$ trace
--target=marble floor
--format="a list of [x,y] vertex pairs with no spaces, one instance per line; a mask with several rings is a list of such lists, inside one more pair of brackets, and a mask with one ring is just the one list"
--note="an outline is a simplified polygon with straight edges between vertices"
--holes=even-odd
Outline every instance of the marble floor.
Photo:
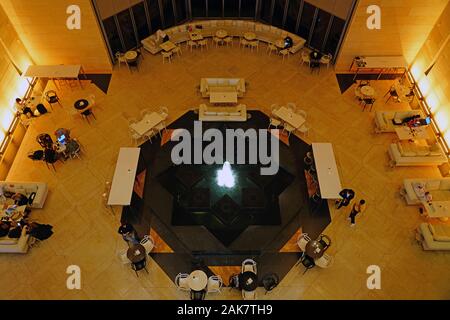
[[[438,168],[388,168],[387,146],[396,136],[389,134],[373,135],[373,112],[363,112],[354,97],[352,88],[341,96],[333,69],[322,69],[320,74],[311,75],[308,68],[299,64],[300,55],[293,56],[283,62],[281,57],[265,55],[264,48],[258,53],[238,49],[236,43],[234,48],[211,48],[205,52],[184,50],[182,58],[175,58],[172,64],[163,64],[161,56],[146,54],[139,72],[130,73],[125,66],[115,68],[107,96],[92,84],[85,83],[85,90],[62,88],[59,92],[63,107],[55,105],[52,113],[36,119],[28,130],[8,177],[8,181],[46,181],[49,185],[49,194],[44,209],[31,212],[34,220],[54,225],[54,235],[24,255],[0,255],[0,299],[188,299],[188,295],[179,291],[158,265],[150,259],[148,267],[149,274],[142,273],[138,278],[130,268],[119,261],[118,253],[127,247],[117,231],[120,216],[118,207],[114,216],[102,203],[105,181],[111,180],[119,147],[133,145],[128,133],[127,117],[138,117],[140,110],[147,108],[156,110],[161,106],[169,107],[169,122],[203,102],[195,91],[201,77],[243,77],[249,82],[248,91],[242,102],[250,108],[269,112],[271,104],[293,102],[307,112],[312,129],[306,140],[310,142],[333,142],[343,186],[353,188],[359,197],[368,201],[368,210],[357,218],[356,228],[350,228],[344,211],[332,212],[333,221],[324,232],[334,240],[329,253],[335,257],[334,265],[328,269],[315,268],[302,275],[304,267],[294,267],[273,292],[267,295],[262,291],[257,294],[262,299],[450,299],[450,253],[423,251],[414,239],[414,229],[422,222],[417,207],[407,207],[397,192],[404,178],[441,177]],[[51,133],[59,127],[68,127],[84,146],[84,158],[56,164],[56,172],[47,169],[44,164],[32,162],[27,156],[28,151],[39,148],[34,138],[41,132]],[[94,110],[97,120],[89,123],[70,114],[74,101],[95,93],[98,106]],[[384,104],[383,96],[391,84],[390,80],[374,82],[379,98],[373,110],[409,109],[408,105],[391,102]],[[77,264],[81,269],[81,290],[66,290],[66,267]],[[370,264],[381,267],[381,290],[367,290],[367,268]],[[207,299],[241,299],[240,292],[224,289],[222,294],[210,295]]]

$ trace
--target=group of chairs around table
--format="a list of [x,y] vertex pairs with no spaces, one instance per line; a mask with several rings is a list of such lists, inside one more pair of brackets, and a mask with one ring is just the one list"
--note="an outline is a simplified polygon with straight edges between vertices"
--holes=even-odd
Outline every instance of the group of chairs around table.
[[[270,116],[268,129],[272,128],[283,128],[281,132],[288,135],[289,138],[292,133],[298,132],[297,131],[305,136],[307,136],[311,128],[309,124],[306,122],[301,126],[299,128],[295,128],[288,123],[280,119],[276,114],[276,111],[281,107],[277,104],[272,104],[271,109],[271,116]],[[290,110],[290,112],[298,114],[306,120],[307,120],[307,112],[303,110],[297,108],[295,103],[290,102],[286,104],[286,108]]]
[[138,272],[144,270],[147,274],[149,273],[146,267],[147,265],[147,258],[148,256],[156,246],[154,239],[150,235],[146,235],[140,240],[139,244],[145,249],[145,255],[142,260],[134,262],[130,261],[127,256],[127,250],[120,251],[118,255],[121,262],[125,265],[130,265],[132,270],[134,271],[137,277],[139,277]]
[[331,245],[331,241],[329,237],[322,235],[316,240],[322,247],[323,253],[320,257],[315,259],[309,256],[306,252],[306,248],[309,242],[313,241],[307,233],[302,233],[297,240],[297,244],[302,252],[301,256],[298,263],[299,264],[301,263],[305,268],[303,274],[316,266],[320,267],[325,269],[331,267],[334,262],[334,257],[327,254],[325,252]]
[[153,144],[153,138],[155,138],[159,135],[160,138],[162,138],[162,132],[167,130],[165,119],[166,120],[169,112],[167,107],[160,106],[158,113],[164,120],[159,123],[154,127],[143,135],[140,134],[134,130],[133,131],[132,125],[144,119],[146,115],[153,113],[150,109],[145,109],[141,110],[140,114],[141,120],[135,117],[132,117],[125,113],[122,115],[127,119],[128,123],[129,130],[129,134],[134,143],[136,144],[143,139],[149,141]]
[[354,92],[357,99],[359,103],[362,107],[362,111],[366,111],[364,110],[368,107],[370,107],[370,111],[372,111],[373,106],[376,101],[376,97],[372,96],[368,96],[364,95],[361,91],[362,88],[370,85],[370,81],[366,80],[361,80],[357,85]]

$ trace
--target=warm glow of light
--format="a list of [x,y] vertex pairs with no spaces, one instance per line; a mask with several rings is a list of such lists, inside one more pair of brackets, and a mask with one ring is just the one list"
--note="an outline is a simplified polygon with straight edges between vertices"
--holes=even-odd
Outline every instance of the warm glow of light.
[[424,68],[417,62],[415,62],[411,68],[411,73],[414,78],[414,79],[418,80],[418,79],[422,78],[423,70]]
[[447,110],[439,110],[434,116],[434,118],[440,131],[443,132],[447,131],[449,128],[449,121],[450,115],[449,115]]
[[432,113],[436,112],[439,109],[440,105],[439,99],[435,93],[433,92],[429,94],[425,99]]
[[8,109],[4,109],[1,115],[1,129],[2,127],[4,131],[7,131],[11,125],[11,122],[12,124],[14,118],[14,114]]
[[5,132],[0,130],[0,146],[2,144],[5,137]]
[[219,186],[229,188],[233,188],[235,184],[235,180],[232,172],[230,163],[227,160],[223,165],[222,169],[217,171],[217,182]]
[[422,77],[418,82],[418,86],[422,94],[422,95],[426,97],[429,93],[431,89],[431,83],[428,77]]
[[446,130],[448,131],[444,134],[444,137],[443,135],[445,142],[446,140],[447,145],[450,145],[450,130]]

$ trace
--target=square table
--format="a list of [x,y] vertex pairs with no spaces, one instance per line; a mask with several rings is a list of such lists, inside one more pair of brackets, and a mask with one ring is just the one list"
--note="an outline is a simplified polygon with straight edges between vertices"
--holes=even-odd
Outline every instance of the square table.
[[228,92],[210,92],[210,103],[216,104],[223,103],[237,103],[238,99],[238,93],[235,91],[230,91]]
[[140,148],[120,148],[120,150],[111,187],[107,204],[111,206],[114,205],[122,205],[126,206],[130,205],[135,181],[137,168],[140,152]]
[[145,115],[143,119],[140,121],[136,123],[130,125],[130,128],[134,130],[137,133],[142,136],[148,132],[155,127],[155,126],[164,121],[164,119],[160,114],[156,112],[153,112],[150,114]]
[[203,38],[202,34],[198,33],[190,32],[192,33],[189,33],[190,40],[194,41],[203,40]]
[[277,117],[286,122],[290,125],[296,129],[300,128],[306,121],[302,116],[294,112],[283,106],[277,110],[274,111],[274,113]]
[[409,127],[405,126],[400,126],[402,127],[395,128],[395,130],[400,140],[411,140],[424,139],[428,139],[429,137],[428,130],[427,132],[427,127],[416,127],[411,130]]
[[161,44],[160,45],[160,46],[163,50],[167,52],[172,50],[176,48],[176,46],[173,42],[169,41],[167,41]]
[[341,183],[333,150],[332,143],[313,143],[312,146],[313,151],[316,170],[322,199],[340,199],[339,193],[342,189]]

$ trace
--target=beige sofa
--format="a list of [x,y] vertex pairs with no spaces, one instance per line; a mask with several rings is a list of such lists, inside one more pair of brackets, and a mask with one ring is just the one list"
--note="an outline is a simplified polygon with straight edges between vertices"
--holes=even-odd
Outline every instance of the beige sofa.
[[423,112],[419,110],[413,110],[409,111],[376,111],[374,120],[375,122],[375,133],[385,133],[390,132],[394,133],[397,126],[393,123],[394,119],[401,122],[404,119],[416,115],[420,115],[422,119],[424,116]]
[[421,201],[418,197],[414,189],[414,185],[420,183],[424,184],[424,188],[432,194],[434,201],[450,201],[450,178],[441,178],[439,179],[405,179],[403,183],[403,188],[401,192],[406,201],[408,205],[420,205]]
[[412,143],[407,141],[400,141],[390,145],[388,151],[390,159],[390,163],[391,167],[400,166],[434,166],[441,165],[448,162],[448,158],[437,141],[433,140],[430,140],[425,143],[417,142]]
[[199,120],[202,121],[211,121],[211,122],[215,121],[222,122],[220,121],[235,122],[242,122],[247,121],[247,115],[246,106],[241,104],[236,107],[209,107],[204,104],[201,104],[199,110]]
[[[200,30],[203,37],[213,37],[218,29],[225,29],[229,35],[235,37],[242,37],[245,32],[254,32],[258,40],[268,43],[273,43],[288,36],[292,38],[293,42],[293,46],[289,49],[292,54],[297,53],[305,45],[306,40],[297,35],[278,28],[273,26],[263,24],[255,21],[237,20],[208,20],[204,21],[192,21],[186,24],[175,26],[163,31],[169,36],[170,41],[179,44],[189,40],[189,28]],[[141,41],[144,48],[151,53],[155,54],[161,51],[160,44],[156,42],[156,35],[151,35],[151,36]]]
[[245,80],[240,78],[202,78],[200,85],[200,90],[202,97],[206,98],[210,96],[210,92],[213,90],[223,92],[236,91],[239,97],[243,97],[246,91],[245,84]]
[[30,236],[26,233],[28,229],[24,228],[23,227],[21,237],[18,239],[13,239],[6,237],[8,236],[2,237],[0,239],[0,253],[25,253],[28,251],[29,247],[28,243],[29,241]]
[[36,193],[33,202],[29,206],[32,208],[43,208],[48,192],[48,184],[41,182],[8,182],[2,181],[0,184],[0,188],[4,191],[15,193],[20,193],[24,194],[29,197],[32,193]]
[[443,250],[445,251],[450,250],[450,226],[446,225],[434,225],[427,223],[423,223],[416,229],[416,235],[417,239],[421,244],[424,250],[431,251],[439,250]]

